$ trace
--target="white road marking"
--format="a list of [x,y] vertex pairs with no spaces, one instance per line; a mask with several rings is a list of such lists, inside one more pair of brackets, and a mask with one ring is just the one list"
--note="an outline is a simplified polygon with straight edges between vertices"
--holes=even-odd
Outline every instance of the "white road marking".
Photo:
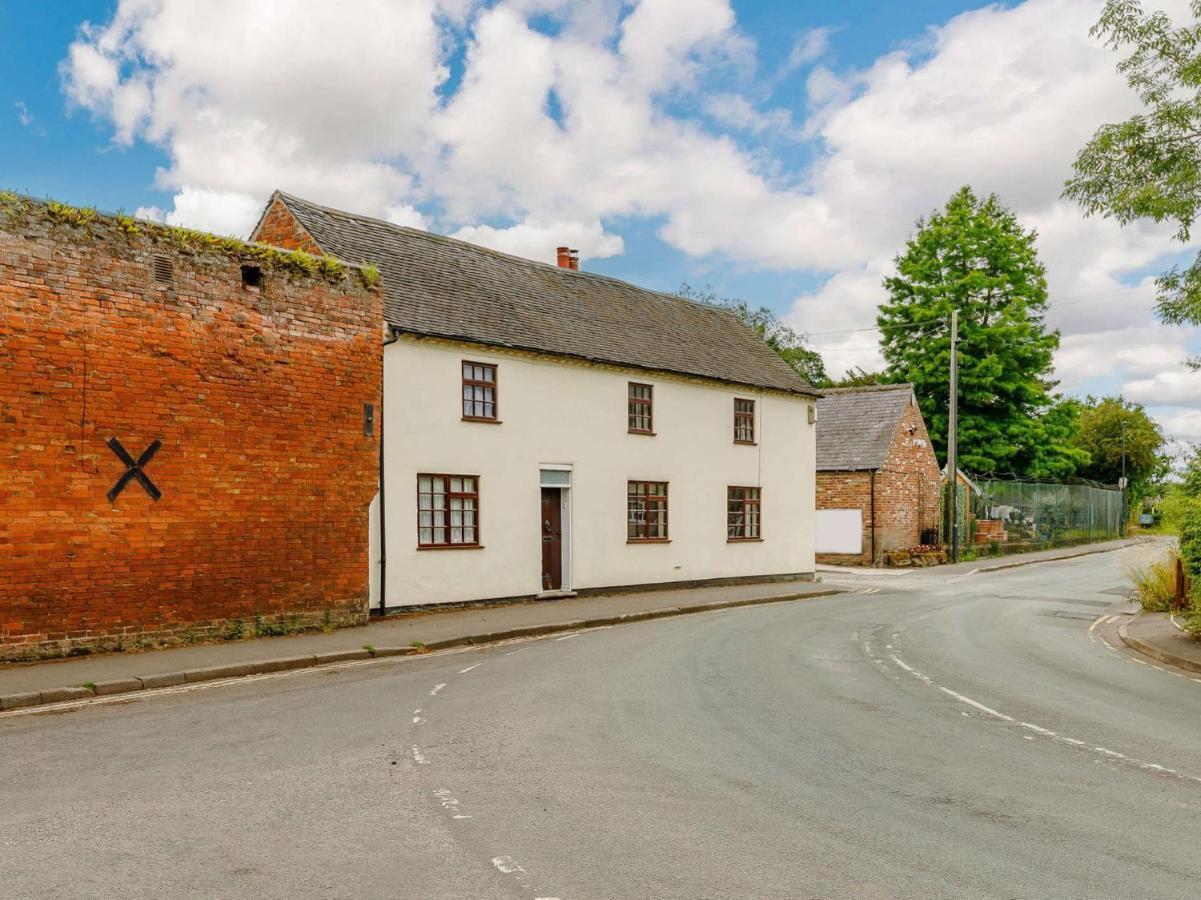
[[511,874],[517,872],[525,872],[524,868],[519,865],[509,856],[500,856],[492,859],[492,864],[501,872],[505,874]]
[[513,655],[529,648],[523,647],[516,650],[510,651],[505,655]]
[[412,746],[412,752],[415,762],[420,765],[429,765],[429,760],[422,753],[420,749],[416,746]]
[[412,724],[421,724],[426,721],[424,717],[418,716],[414,716],[412,719]]
[[[1172,768],[1143,760],[1106,748],[1097,746],[1089,748],[1085,742],[1064,736],[1035,724],[1018,720],[937,683],[896,656],[890,654],[889,658],[899,667],[921,681],[962,702],[1000,720],[1014,723],[1025,729],[1033,731],[1054,741],[1099,754],[1148,771],[1164,774],[1195,783],[1201,784],[1201,777],[1184,774]],[[1025,740],[1035,740],[1033,735],[1022,735]]]
[[439,683],[433,687],[430,691],[431,696],[437,695],[446,685],[446,683]]
[[1030,723],[1024,722],[1018,723],[1023,727],[1047,736],[1054,737],[1056,736],[1056,732],[1052,731]]
[[452,818],[458,820],[471,818],[473,817],[462,812],[460,801],[452,795],[450,791],[445,789],[439,789],[432,792],[439,800],[443,808],[452,813]]
[[580,632],[575,632],[554,639],[557,641],[561,641],[565,640],[579,636]]
[[482,665],[482,663],[478,663],[459,671],[459,674],[465,674]]
[[1015,721],[1013,718],[963,695],[940,685],[939,688],[943,692],[988,714],[1002,720],[1011,722]]

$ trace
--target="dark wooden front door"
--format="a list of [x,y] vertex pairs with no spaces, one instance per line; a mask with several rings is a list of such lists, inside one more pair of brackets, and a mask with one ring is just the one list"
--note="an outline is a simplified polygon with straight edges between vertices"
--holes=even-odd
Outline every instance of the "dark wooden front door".
[[558,590],[562,588],[562,543],[560,490],[543,488],[541,492],[542,587],[543,591]]

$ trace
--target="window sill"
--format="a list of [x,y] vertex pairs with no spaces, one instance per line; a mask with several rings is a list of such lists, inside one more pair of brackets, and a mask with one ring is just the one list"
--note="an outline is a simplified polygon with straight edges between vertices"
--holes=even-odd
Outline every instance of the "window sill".
[[749,543],[762,542],[765,540],[761,537],[756,537],[748,538],[742,537],[740,538],[727,538],[727,543]]
[[489,424],[495,424],[497,425],[502,424],[502,420],[495,418],[462,416],[461,421]]
[[732,442],[736,445],[751,446],[757,446],[757,442],[753,441],[737,440],[737,439]]
[[484,549],[484,545],[480,544],[446,544],[444,545],[418,545],[416,549],[420,551],[432,550],[436,551],[447,550],[475,550]]
[[642,430],[628,429],[627,433],[632,435],[649,436],[656,436],[656,432]]
[[667,538],[645,538],[641,539],[627,539],[626,544],[662,544],[671,543],[671,539]]

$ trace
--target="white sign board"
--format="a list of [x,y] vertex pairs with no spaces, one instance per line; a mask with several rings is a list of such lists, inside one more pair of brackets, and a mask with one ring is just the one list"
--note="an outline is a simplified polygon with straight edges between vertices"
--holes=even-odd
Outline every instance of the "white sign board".
[[817,553],[840,554],[861,554],[863,550],[862,543],[863,514],[861,509],[818,509],[816,513],[816,542],[815,549]]

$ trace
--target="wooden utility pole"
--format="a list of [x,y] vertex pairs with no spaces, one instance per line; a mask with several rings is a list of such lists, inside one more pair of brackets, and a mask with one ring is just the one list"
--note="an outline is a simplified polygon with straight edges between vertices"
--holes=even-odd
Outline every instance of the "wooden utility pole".
[[951,493],[951,562],[958,562],[959,555],[958,477],[957,454],[958,385],[958,366],[957,355],[958,333],[958,311],[953,308],[951,317],[950,362],[949,411],[947,450],[947,464]]

